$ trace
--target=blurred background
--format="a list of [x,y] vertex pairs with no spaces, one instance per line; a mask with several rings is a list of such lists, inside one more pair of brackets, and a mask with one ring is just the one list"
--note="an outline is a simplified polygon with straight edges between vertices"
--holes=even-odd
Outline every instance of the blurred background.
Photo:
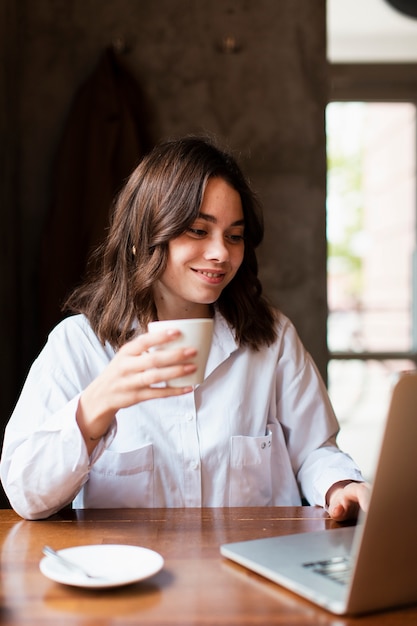
[[412,2],[380,0],[44,0],[3,0],[0,6],[0,204],[2,220],[0,255],[2,349],[0,353],[0,424],[3,431],[29,367],[46,340],[48,332],[61,317],[60,304],[66,293],[81,280],[88,252],[105,235],[112,198],[142,155],[158,141],[194,132],[212,135],[235,153],[264,205],[266,236],[259,252],[260,272],[267,296],[292,319],[326,382],[342,428],[339,443],[354,456],[370,479],[385,419],[390,386],[400,371],[417,366],[416,264],[416,170],[417,23]]
[[338,443],[351,452],[371,481],[382,434],[391,387],[399,373],[416,367],[417,328],[416,289],[416,112],[417,8],[416,2],[371,0],[328,0],[327,7],[328,58],[331,75],[331,89],[326,111],[327,165],[327,295],[328,307],[327,342],[329,351],[328,374],[329,391],[342,427]]

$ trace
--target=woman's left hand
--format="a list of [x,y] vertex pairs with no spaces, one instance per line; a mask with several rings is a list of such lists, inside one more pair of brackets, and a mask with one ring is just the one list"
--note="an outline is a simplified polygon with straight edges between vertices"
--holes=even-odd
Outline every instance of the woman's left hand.
[[360,508],[366,512],[368,507],[370,491],[368,483],[362,482],[342,481],[333,485],[328,491],[326,500],[328,505],[327,508],[329,514],[335,521],[340,522],[358,518]]

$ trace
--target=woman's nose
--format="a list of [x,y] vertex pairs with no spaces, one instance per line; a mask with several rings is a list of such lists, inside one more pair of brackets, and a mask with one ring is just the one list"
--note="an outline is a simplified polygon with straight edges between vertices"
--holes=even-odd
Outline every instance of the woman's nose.
[[223,237],[215,237],[208,240],[208,243],[205,254],[206,259],[215,260],[219,262],[224,262],[228,260],[229,256],[229,251],[225,241]]

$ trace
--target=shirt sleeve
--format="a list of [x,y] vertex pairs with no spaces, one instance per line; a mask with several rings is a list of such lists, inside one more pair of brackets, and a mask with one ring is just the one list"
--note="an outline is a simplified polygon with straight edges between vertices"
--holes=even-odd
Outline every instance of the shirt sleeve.
[[[18,514],[27,519],[39,519],[48,517],[72,501],[88,478],[90,468],[114,438],[116,430],[116,420],[94,450],[93,455],[89,457],[83,437],[76,421],[76,412],[81,391],[87,384],[88,376],[68,371],[66,342],[61,332],[51,338],[31,368],[12,416],[6,428],[0,469],[3,486],[12,506]],[[77,350],[77,331],[72,336],[73,349]]]
[[332,485],[342,480],[363,481],[364,479],[358,467],[349,455],[340,450],[336,441],[339,430],[339,424],[334,412],[324,383],[313,361],[304,348],[293,326],[289,323],[287,327],[281,331],[284,336],[277,377],[279,388],[277,395],[279,399],[278,416],[285,433],[287,446],[294,472],[303,495],[310,504],[324,506],[327,492]]

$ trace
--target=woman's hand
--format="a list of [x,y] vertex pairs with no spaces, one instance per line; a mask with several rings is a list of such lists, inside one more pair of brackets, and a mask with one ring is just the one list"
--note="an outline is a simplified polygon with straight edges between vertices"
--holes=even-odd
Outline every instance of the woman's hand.
[[329,490],[327,494],[326,501],[328,505],[327,509],[330,516],[336,521],[340,522],[358,518],[359,510],[367,511],[369,500],[370,491],[369,486],[365,483],[346,481],[341,481],[333,485]]
[[172,350],[149,350],[153,347],[173,341],[180,335],[179,331],[167,330],[156,333],[139,335],[124,345],[105,369],[81,394],[77,412],[77,422],[86,442],[90,454],[97,444],[98,440],[107,432],[117,411],[149,399],[180,395],[192,391],[192,387],[177,387],[157,386],[161,383],[196,371],[196,365],[189,360],[196,355],[196,348],[172,348]]

